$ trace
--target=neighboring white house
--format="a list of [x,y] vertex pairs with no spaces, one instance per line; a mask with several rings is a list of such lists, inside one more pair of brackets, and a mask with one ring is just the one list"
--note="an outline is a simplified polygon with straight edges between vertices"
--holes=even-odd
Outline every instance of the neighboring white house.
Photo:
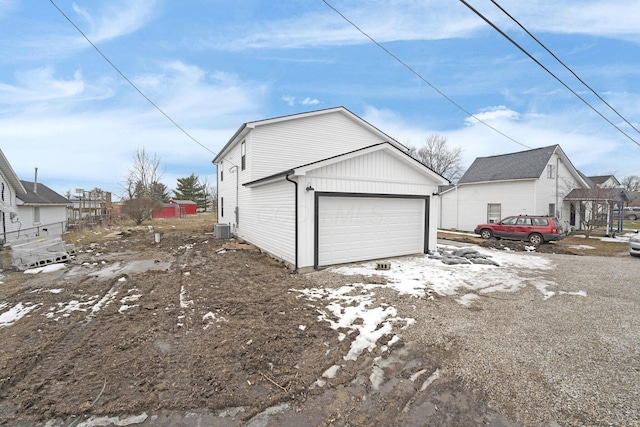
[[66,229],[66,208],[69,203],[67,199],[40,183],[24,181],[20,181],[0,149],[0,208],[1,212],[0,219],[0,239],[5,242],[24,237],[30,237],[44,234],[62,234]]
[[408,155],[407,148],[343,107],[329,109],[246,123],[242,125],[213,161],[217,168],[218,200],[218,222],[229,225],[234,235],[255,245],[297,269],[315,268],[334,264],[427,252],[436,248],[438,203],[432,202],[438,187],[448,181]]
[[45,185],[36,181],[33,182],[21,180],[25,193],[17,195],[17,203],[18,217],[22,228],[28,235],[33,236],[39,235],[43,232],[54,232],[61,235],[66,230],[67,216],[67,208],[70,203],[68,199],[62,196]]
[[0,238],[3,242],[7,242],[7,237],[14,231],[18,229],[20,225],[17,221],[18,212],[16,194],[26,194],[25,189],[1,150],[0,151],[0,209],[1,213],[0,218],[1,222],[0,227],[1,234]]
[[581,228],[581,208],[579,200],[571,201],[564,199],[573,190],[590,188],[591,184],[588,179],[578,172],[559,145],[555,145],[526,151],[494,156],[477,158],[457,183],[440,192],[440,219],[439,228],[472,231],[477,224],[496,222],[504,217],[512,215],[548,215],[555,216],[567,227]]

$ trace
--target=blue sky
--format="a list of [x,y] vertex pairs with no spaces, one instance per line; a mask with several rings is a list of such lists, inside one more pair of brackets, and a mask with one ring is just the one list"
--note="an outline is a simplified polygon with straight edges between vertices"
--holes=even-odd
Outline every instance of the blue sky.
[[[39,180],[62,194],[68,189],[101,187],[118,195],[136,149],[143,148],[160,158],[166,186],[175,189],[176,179],[194,173],[215,183],[214,155],[244,122],[339,106],[344,106],[404,144],[418,146],[433,132],[447,138],[450,147],[461,147],[466,168],[474,158],[560,144],[576,167],[587,175],[614,174],[620,179],[631,174],[640,175],[640,144],[640,134],[617,116],[488,0],[466,1],[491,20],[631,138],[614,128],[459,1],[413,0],[328,1],[335,8],[426,80],[429,85],[369,40],[321,0],[275,1],[241,0],[141,1],[54,1],[88,38],[146,95],[205,148],[187,137],[131,87],[96,51],[49,1],[0,0],[0,149],[21,179],[32,180],[36,166]],[[497,2],[539,39],[635,127],[640,129],[640,7],[629,0],[533,1],[502,0]],[[461,107],[457,107],[431,87],[430,83]],[[477,117],[509,138],[476,121]]]

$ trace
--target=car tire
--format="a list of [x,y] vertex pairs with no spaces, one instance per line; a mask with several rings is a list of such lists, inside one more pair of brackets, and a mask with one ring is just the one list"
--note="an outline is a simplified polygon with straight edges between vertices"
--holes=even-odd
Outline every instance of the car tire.
[[628,216],[628,218],[629,220],[634,221],[637,219],[636,215],[632,214]]
[[488,229],[482,229],[480,233],[480,236],[484,239],[489,239],[494,236],[493,235],[492,231]]
[[544,243],[544,241],[543,236],[537,233],[533,233],[528,236],[528,238],[529,242],[534,245],[539,245],[543,243]]

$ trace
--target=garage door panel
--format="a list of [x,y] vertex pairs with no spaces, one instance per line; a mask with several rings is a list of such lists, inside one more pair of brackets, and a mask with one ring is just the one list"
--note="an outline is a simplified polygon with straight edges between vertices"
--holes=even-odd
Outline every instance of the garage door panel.
[[425,201],[421,198],[412,198],[344,197],[319,197],[318,206],[318,265],[326,265],[418,253],[424,251]]

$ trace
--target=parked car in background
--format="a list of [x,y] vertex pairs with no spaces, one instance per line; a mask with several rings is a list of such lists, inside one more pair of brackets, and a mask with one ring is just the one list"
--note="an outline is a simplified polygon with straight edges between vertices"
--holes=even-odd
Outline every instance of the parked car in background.
[[[624,207],[623,210],[622,215],[623,213],[623,219],[627,219],[633,221],[640,219],[640,207],[636,206],[632,207]],[[614,209],[613,214],[613,218],[617,219],[619,215],[619,211]]]
[[640,234],[636,234],[629,239],[629,252],[631,256],[633,256],[640,257]]
[[477,234],[486,239],[493,237],[500,239],[526,240],[535,245],[550,241],[563,240],[566,236],[559,221],[555,217],[547,216],[537,216],[521,215],[507,217],[496,223],[481,224],[476,227],[474,231]]

